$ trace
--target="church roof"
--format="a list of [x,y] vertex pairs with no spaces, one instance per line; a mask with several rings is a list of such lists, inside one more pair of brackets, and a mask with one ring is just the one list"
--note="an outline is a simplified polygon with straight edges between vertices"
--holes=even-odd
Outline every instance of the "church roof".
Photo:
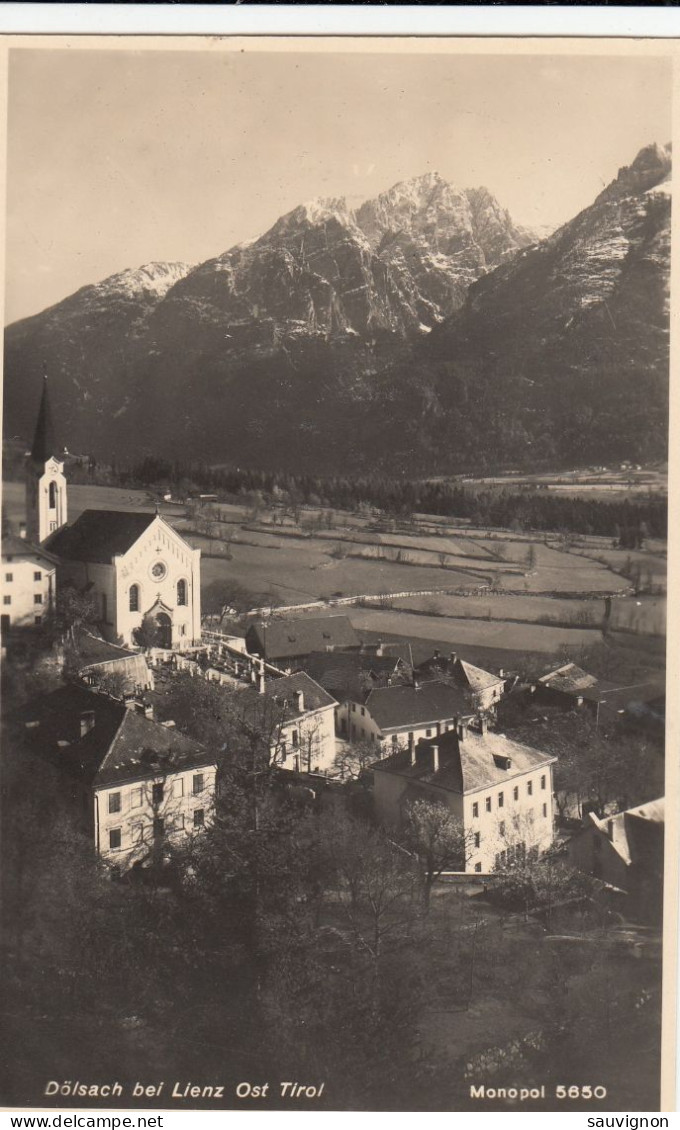
[[42,393],[31,452],[31,458],[35,463],[44,464],[52,455],[58,455],[58,450],[48,390],[47,378],[44,377]]
[[136,512],[105,510],[85,510],[74,523],[58,530],[45,542],[50,551],[65,559],[110,564],[114,556],[126,553],[156,518],[156,514]]

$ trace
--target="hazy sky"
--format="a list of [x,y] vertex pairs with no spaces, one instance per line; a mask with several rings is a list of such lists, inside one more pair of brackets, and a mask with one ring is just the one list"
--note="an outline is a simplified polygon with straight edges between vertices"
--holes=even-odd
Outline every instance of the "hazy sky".
[[352,206],[402,180],[434,169],[460,187],[486,185],[519,223],[554,226],[573,217],[646,143],[671,139],[670,63],[658,58],[604,57],[233,53],[13,49],[10,53],[6,323],[40,310],[88,283],[153,260],[202,261],[266,230],[283,213],[314,196],[346,196]]

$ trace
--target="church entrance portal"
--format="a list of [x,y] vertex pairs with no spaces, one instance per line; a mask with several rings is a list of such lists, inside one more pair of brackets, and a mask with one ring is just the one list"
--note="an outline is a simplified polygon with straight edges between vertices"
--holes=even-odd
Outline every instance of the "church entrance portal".
[[155,617],[155,623],[157,643],[157,647],[169,649],[172,647],[172,623],[170,618],[165,612],[158,612]]

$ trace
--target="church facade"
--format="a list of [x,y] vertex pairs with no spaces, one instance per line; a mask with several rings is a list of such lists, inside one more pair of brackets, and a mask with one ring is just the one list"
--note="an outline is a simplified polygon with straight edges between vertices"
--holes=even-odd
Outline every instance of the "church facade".
[[181,649],[201,641],[200,550],[193,548],[159,513],[105,510],[86,510],[72,523],[67,525],[67,483],[64,474],[64,460],[58,457],[47,389],[45,381],[34,441],[27,468],[26,491],[27,534],[58,559],[57,586],[73,586],[77,591],[95,599],[100,632],[106,639],[129,646],[138,645]]

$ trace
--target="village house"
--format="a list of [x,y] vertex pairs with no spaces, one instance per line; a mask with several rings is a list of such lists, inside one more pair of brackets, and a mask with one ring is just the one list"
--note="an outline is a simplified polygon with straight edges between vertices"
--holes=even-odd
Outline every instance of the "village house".
[[490,710],[494,708],[505,692],[505,679],[503,673],[496,675],[461,659],[454,651],[447,656],[443,656],[435,649],[433,656],[421,664],[417,669],[418,675],[423,678],[446,680],[463,691],[474,710]]
[[2,576],[0,588],[2,596],[1,628],[3,637],[12,629],[41,626],[54,608],[56,597],[56,558],[46,550],[20,537],[10,534],[2,540]]
[[137,701],[123,703],[76,685],[68,685],[31,702],[21,710],[26,746],[49,760],[58,771],[63,797],[82,831],[91,837],[95,850],[106,862],[121,869],[162,856],[165,845],[201,831],[211,819],[216,786],[217,766],[213,757],[191,738],[175,729],[172,724],[154,722],[150,705]]
[[353,742],[367,741],[375,744],[377,756],[386,755],[401,745],[409,745],[423,738],[429,738],[453,729],[459,721],[472,718],[475,713],[461,690],[444,681],[420,682],[416,680],[404,685],[392,685],[373,689],[362,699],[348,703],[348,739]]
[[281,768],[297,772],[333,774],[336,750],[334,714],[337,702],[304,671],[278,678],[267,678],[262,669],[256,683],[241,690],[235,700],[237,710],[247,730],[256,735],[260,735],[269,749],[271,763]]
[[71,525],[67,524],[68,506],[64,459],[58,457],[47,383],[45,379],[33,444],[26,468],[27,537],[40,543],[40,548],[58,559],[57,576],[58,586],[72,585],[77,591],[95,598],[99,630],[107,639],[130,646],[137,643],[141,631],[144,643],[169,648],[189,646],[201,640],[200,583],[200,550],[192,548],[159,514],[109,510],[85,510]]
[[568,845],[569,859],[575,867],[614,888],[628,895],[628,912],[649,922],[660,922],[662,905],[665,813],[665,800],[661,798],[613,815],[601,818],[592,812],[586,817],[583,828],[574,835]]
[[339,615],[326,617],[314,617],[295,619],[273,618],[252,623],[246,631],[246,646],[249,653],[260,656],[269,662],[288,668],[298,665],[313,652],[326,651],[359,651],[361,644],[358,636],[347,617]]
[[420,799],[443,804],[460,822],[465,844],[465,859],[460,860],[460,870],[475,873],[490,873],[518,860],[537,855],[549,848],[553,841],[553,798],[552,769],[556,759],[534,748],[489,731],[485,720],[480,718],[477,731],[463,723],[433,739],[412,743],[373,765],[375,811],[380,822],[389,829],[399,828],[407,802]]
[[336,731],[343,739],[350,736],[352,704],[363,704],[371,691],[378,687],[400,684],[411,681],[411,670],[401,658],[383,655],[349,652],[314,652],[303,661],[304,670],[337,701],[335,716]]

